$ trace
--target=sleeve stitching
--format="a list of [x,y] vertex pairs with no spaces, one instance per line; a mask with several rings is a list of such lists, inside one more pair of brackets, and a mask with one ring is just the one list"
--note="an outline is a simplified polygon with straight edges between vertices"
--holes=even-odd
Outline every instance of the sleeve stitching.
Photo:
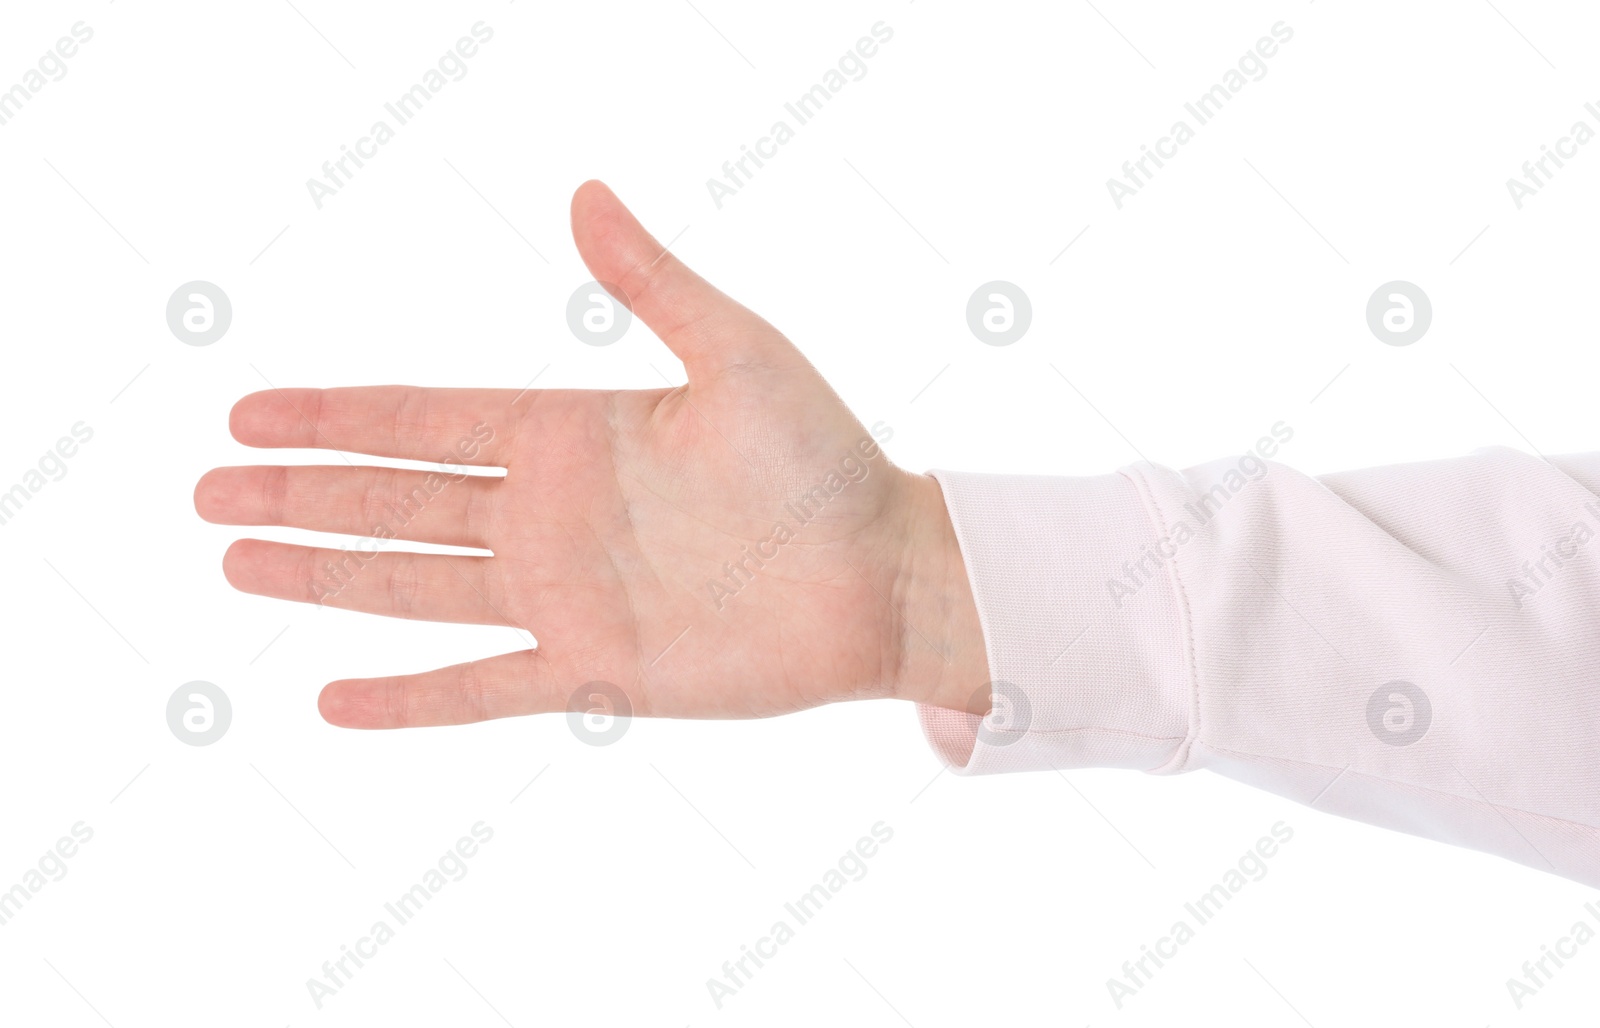
[[[1152,773],[1177,773],[1186,769],[1191,751],[1201,732],[1199,690],[1192,611],[1183,580],[1178,569],[1178,555],[1175,551],[1167,560],[1169,577],[1175,592],[1180,616],[1180,633],[1183,640],[1183,655],[1189,686],[1189,725],[1188,732],[1168,762],[1159,768],[1151,769]],[[1160,505],[1151,482],[1143,466],[1133,465],[1120,470],[1134,485],[1151,520],[1159,532],[1166,536],[1170,523]]]

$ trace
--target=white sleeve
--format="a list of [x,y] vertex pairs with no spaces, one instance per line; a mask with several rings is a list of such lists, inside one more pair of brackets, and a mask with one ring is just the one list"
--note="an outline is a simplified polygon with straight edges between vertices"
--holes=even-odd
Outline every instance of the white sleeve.
[[1500,447],[1457,459],[1312,477],[1247,454],[1178,472],[1144,463],[1088,479],[936,472],[959,540],[981,620],[996,701],[988,718],[924,705],[918,709],[926,736],[942,758],[963,774],[1099,766],[1172,773],[1204,768],[1335,814],[1503,856],[1600,888],[1600,454],[1542,460]]

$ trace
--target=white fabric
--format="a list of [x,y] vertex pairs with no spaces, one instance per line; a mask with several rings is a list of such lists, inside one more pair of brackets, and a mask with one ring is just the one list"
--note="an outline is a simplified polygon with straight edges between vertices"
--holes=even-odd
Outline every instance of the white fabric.
[[1502,856],[1600,888],[1600,454],[1544,459],[1495,448],[1465,458],[1312,477],[1251,457],[1226,459],[1178,472],[1145,463],[1088,479],[936,472],[958,537],[982,624],[996,692],[995,710],[986,718],[920,704],[924,732],[940,756],[962,774],[1100,766],[1173,773],[1205,768],[1333,813]]

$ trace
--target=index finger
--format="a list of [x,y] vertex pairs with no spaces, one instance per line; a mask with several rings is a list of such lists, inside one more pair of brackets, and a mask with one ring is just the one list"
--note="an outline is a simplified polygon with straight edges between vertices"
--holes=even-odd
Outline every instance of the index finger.
[[405,459],[486,466],[507,466],[519,421],[531,406],[533,395],[505,389],[442,389],[402,386],[324,388],[276,388],[247,395],[232,408],[229,429],[237,440],[249,446],[272,448],[319,448]]

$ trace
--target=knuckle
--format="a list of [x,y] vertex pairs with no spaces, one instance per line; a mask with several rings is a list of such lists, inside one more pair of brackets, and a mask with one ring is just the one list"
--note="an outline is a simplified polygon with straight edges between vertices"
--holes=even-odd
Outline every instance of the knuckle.
[[270,524],[279,525],[284,524],[289,511],[290,471],[288,467],[281,466],[267,469],[262,478],[260,501],[265,521]]
[[393,469],[381,469],[368,481],[360,502],[362,525],[377,526],[385,521],[384,515],[387,505],[399,502],[399,473]]
[[383,691],[384,715],[385,723],[400,727],[411,727],[410,689],[403,680],[392,680],[387,682]]
[[403,388],[399,391],[394,407],[394,417],[391,429],[393,443],[398,448],[407,447],[410,442],[419,438],[426,429],[426,393],[420,390],[409,388]]
[[486,684],[476,663],[468,663],[461,668],[457,681],[458,696],[462,710],[470,716],[470,720],[479,721],[486,720],[489,716],[486,695]]
[[415,610],[420,588],[419,570],[415,559],[410,557],[394,560],[388,578],[388,596],[392,610],[399,616],[408,617]]
[[302,423],[310,425],[312,438],[307,442],[313,445],[321,438],[326,438],[327,426],[325,419],[327,411],[325,404],[325,393],[322,389],[311,392],[304,402],[304,408],[301,412]]
[[297,557],[296,584],[303,589],[309,602],[322,602],[323,597],[318,593],[319,577],[319,569],[317,563],[319,551],[311,548],[304,548]]

